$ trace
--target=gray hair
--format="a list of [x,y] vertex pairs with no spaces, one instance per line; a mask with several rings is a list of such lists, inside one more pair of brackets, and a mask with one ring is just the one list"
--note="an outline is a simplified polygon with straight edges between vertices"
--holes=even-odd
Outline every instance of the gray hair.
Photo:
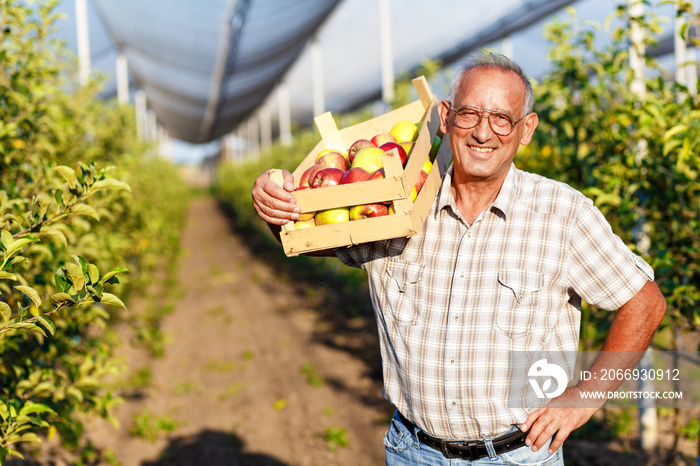
[[534,100],[534,93],[530,82],[518,64],[506,56],[498,53],[481,50],[480,51],[471,53],[461,62],[457,71],[453,77],[449,88],[448,101],[453,103],[460,83],[465,73],[474,68],[481,67],[494,67],[506,71],[511,71],[517,74],[520,78],[525,88],[525,96],[522,108],[522,116],[532,112]]

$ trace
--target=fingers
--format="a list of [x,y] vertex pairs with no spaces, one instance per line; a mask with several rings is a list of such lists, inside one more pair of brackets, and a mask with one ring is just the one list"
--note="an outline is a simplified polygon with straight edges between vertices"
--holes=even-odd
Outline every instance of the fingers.
[[556,433],[558,443],[555,447],[555,439],[550,446],[549,452],[553,453],[568,435],[571,431],[562,425],[562,413],[560,412],[555,415],[555,411],[550,409],[540,413],[534,422],[530,421],[530,417],[528,417],[530,428],[529,434],[526,439],[526,445],[530,446],[533,451],[537,451],[543,447]]
[[288,171],[282,171],[284,178],[283,188],[269,178],[269,171],[266,171],[257,178],[252,189],[253,207],[261,218],[268,223],[276,225],[282,225],[288,223],[289,221],[298,219],[301,209],[296,203],[296,198],[289,192],[294,190],[293,177]]

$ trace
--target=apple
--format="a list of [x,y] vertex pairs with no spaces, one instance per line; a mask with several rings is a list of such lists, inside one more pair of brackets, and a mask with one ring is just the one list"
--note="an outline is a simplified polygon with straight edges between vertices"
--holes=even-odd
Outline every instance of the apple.
[[404,166],[407,159],[407,155],[404,149],[399,143],[395,142],[386,142],[379,147],[386,152],[387,152],[393,149],[397,149],[401,164]]
[[360,167],[365,169],[370,174],[383,167],[383,163],[381,157],[384,151],[378,147],[370,147],[360,150],[355,156],[351,167]]
[[423,168],[419,174],[419,177],[413,188],[411,192],[411,202],[415,201],[416,198],[427,178],[428,174]]
[[358,167],[352,167],[344,173],[339,182],[339,184],[346,184],[370,180],[370,175],[364,168]]
[[418,130],[417,126],[413,123],[406,121],[400,121],[393,126],[389,132],[395,138],[397,142],[415,141],[418,135]]
[[396,138],[391,134],[389,133],[381,133],[376,135],[371,138],[371,142],[377,147],[379,147],[383,144],[387,142],[397,142]]
[[385,173],[384,168],[380,168],[371,174],[369,179],[372,180],[385,178]]
[[369,147],[376,147],[370,140],[366,139],[358,139],[351,145],[348,151],[348,160],[351,165],[357,152],[364,148]]
[[304,220],[298,219],[300,220],[295,221],[294,224],[295,229],[300,229],[312,227],[316,225],[316,222],[314,217],[312,216],[311,218]]
[[378,203],[367,204],[354,206],[350,208],[349,212],[349,216],[350,220],[357,220],[367,218],[377,217],[381,216],[388,215],[388,206],[384,204]]
[[314,188],[338,185],[340,180],[345,172],[345,171],[338,168],[323,168],[316,173],[311,183],[311,187]]
[[323,210],[318,212],[315,217],[316,225],[324,225],[337,223],[348,222],[349,220],[349,208],[343,207],[344,208],[339,208]]
[[303,172],[300,178],[299,188],[307,187],[311,187],[311,182],[316,173],[324,167],[318,164],[314,164]]
[[399,143],[404,150],[406,154],[406,158],[409,159],[414,146],[415,146],[415,142],[411,141],[404,141],[406,142],[401,142]]
[[392,215],[396,213],[395,210],[394,205],[393,203],[389,205],[388,212],[389,215]]
[[348,162],[345,157],[341,152],[335,151],[330,151],[318,156],[315,163],[329,168],[336,168],[340,169],[344,171],[348,169]]

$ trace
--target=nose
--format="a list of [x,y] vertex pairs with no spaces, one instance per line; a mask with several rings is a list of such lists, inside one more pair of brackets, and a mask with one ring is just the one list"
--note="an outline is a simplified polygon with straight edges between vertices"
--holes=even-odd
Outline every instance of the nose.
[[472,130],[472,136],[480,142],[484,142],[489,140],[494,134],[490,126],[489,120],[487,114],[483,114],[480,120],[476,126]]

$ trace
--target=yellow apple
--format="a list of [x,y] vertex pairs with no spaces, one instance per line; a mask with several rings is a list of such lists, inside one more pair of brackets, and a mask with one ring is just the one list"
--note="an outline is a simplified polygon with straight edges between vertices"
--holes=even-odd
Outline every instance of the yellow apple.
[[385,151],[377,147],[366,147],[368,148],[361,149],[355,156],[353,160],[352,167],[360,167],[365,169],[370,175],[380,168],[383,168],[383,164],[381,156]]
[[349,208],[345,207],[346,208],[339,208],[324,210],[317,212],[315,217],[316,225],[324,225],[337,223],[348,222],[349,220]]
[[315,218],[312,216],[311,218],[304,220],[298,220],[294,222],[294,225],[295,229],[300,229],[312,227],[316,225]]
[[413,123],[406,121],[400,121],[394,125],[391,129],[389,133],[393,135],[399,143],[404,142],[413,141],[417,138],[418,134],[417,126]]

